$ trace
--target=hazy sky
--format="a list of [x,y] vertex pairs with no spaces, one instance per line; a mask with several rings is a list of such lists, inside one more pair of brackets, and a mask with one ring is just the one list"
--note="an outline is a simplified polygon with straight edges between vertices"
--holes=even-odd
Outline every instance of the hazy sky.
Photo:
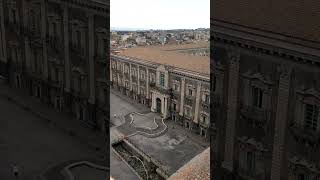
[[210,28],[210,0],[111,0],[110,3],[110,26],[114,28],[133,28],[156,29],[176,29],[183,28],[187,29],[204,28]]

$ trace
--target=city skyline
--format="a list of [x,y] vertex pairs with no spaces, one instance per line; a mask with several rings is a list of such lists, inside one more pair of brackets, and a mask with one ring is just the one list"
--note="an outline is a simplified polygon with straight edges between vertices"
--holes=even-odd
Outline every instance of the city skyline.
[[166,0],[154,0],[150,6],[150,1],[144,0],[131,1],[123,0],[111,0],[110,5],[110,21],[111,29],[138,30],[148,30],[152,29],[157,30],[185,29],[210,28],[210,0],[200,0],[196,1],[192,0],[185,0],[187,1],[177,0],[172,1]]

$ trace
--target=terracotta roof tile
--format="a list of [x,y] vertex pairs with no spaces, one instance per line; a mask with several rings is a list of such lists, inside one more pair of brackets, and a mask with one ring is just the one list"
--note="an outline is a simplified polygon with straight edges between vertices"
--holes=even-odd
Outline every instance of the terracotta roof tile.
[[185,165],[181,168],[175,173],[171,176],[170,176],[168,180],[209,180],[210,178],[210,148],[207,148],[207,149],[192,159]]

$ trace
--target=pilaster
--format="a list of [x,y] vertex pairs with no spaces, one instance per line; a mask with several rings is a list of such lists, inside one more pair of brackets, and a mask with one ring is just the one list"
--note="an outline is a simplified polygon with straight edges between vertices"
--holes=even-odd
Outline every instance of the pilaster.
[[181,81],[181,95],[180,108],[179,115],[182,116],[183,116],[184,108],[184,104],[185,90],[185,78],[182,78]]
[[229,49],[228,54],[229,77],[228,82],[228,90],[227,111],[226,130],[225,141],[225,147],[224,160],[222,164],[223,167],[229,171],[232,172],[234,168],[234,147],[235,133],[236,127],[235,127],[237,119],[238,101],[238,94],[239,76],[240,56],[240,52],[234,49]]
[[69,15],[68,8],[69,7],[65,6],[63,12],[63,21],[64,39],[64,56],[65,80],[65,91],[69,93],[71,88],[71,67],[69,53]]
[[167,113],[168,109],[168,98],[164,97],[164,101],[165,99],[164,104],[164,118],[167,118],[168,112]]
[[7,58],[6,45],[5,26],[4,25],[4,1],[2,0],[0,2],[0,26],[1,30],[0,34],[1,36],[0,49],[1,47],[0,52],[3,52],[0,55],[0,61],[1,61],[5,63],[7,62]]
[[289,95],[290,83],[292,68],[287,64],[282,64],[278,69],[280,74],[278,90],[277,104],[276,113],[275,124],[273,151],[272,157],[271,178],[273,180],[280,180],[281,178],[281,170],[283,165],[285,142],[285,137],[287,125],[287,120],[289,100]]
[[94,59],[94,50],[95,46],[94,41],[95,37],[94,34],[94,15],[91,13],[89,13],[88,16],[88,38],[89,47],[88,45],[89,51],[89,82],[90,90],[89,101],[91,104],[95,104],[95,69],[94,64],[95,66]]
[[149,96],[149,70],[147,66],[146,68],[146,78],[147,76],[146,81],[146,93],[147,99],[151,98]]
[[193,121],[198,124],[199,122],[198,123],[199,119],[199,112],[200,102],[201,96],[200,98],[201,90],[201,86],[202,86],[201,82],[198,82],[196,96],[195,112],[194,119]]
[[141,66],[137,65],[137,82],[138,90],[137,91],[139,95],[140,93],[140,67]]
[[161,112],[164,116],[165,112],[165,97],[163,97],[161,101]]
[[132,66],[130,62],[129,65],[129,74],[130,86],[130,90],[131,92],[133,88],[132,87]]
[[113,80],[113,74],[112,76],[113,72],[112,67],[112,62],[110,59],[109,64],[109,69],[110,73],[109,80],[111,83]]
[[43,67],[44,79],[47,80],[48,78],[48,65],[47,48],[46,37],[47,31],[46,26],[47,28],[47,18],[46,5],[46,1],[44,0],[42,0],[41,7],[41,33],[43,48],[42,47],[43,53]]

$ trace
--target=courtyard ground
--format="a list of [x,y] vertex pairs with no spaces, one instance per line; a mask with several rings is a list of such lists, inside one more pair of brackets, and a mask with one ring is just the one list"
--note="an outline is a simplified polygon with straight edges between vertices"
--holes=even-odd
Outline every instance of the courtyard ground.
[[[62,113],[57,112],[50,107],[48,107],[35,99],[7,86],[4,82],[0,82],[0,179],[7,180],[14,179],[11,166],[15,162],[19,167],[21,176],[20,180],[33,180],[37,178],[42,174],[47,180],[60,179],[64,179],[60,172],[61,169],[70,164],[80,161],[88,161],[105,166],[107,161],[102,145],[104,140],[101,136],[91,131],[80,125],[77,121]],[[90,173],[91,179],[99,178],[103,176],[108,178],[108,172],[87,168],[87,170],[80,172],[87,177]],[[78,169],[73,172],[74,176],[78,176]],[[93,172],[97,172],[95,176]]]
[[[166,131],[159,131],[164,132],[153,136],[147,136],[143,133],[139,134],[135,134],[137,130],[136,126],[143,127],[147,129],[151,129],[155,127],[153,121],[154,121],[153,117],[159,118],[159,115],[150,112],[150,110],[143,105],[137,104],[127,97],[113,90],[112,89],[110,96],[110,104],[111,122],[117,130],[111,131],[111,137],[113,132],[117,133],[118,139],[124,136],[128,136],[126,139],[149,156],[162,164],[162,168],[167,171],[171,175],[194,157],[205,150],[210,145],[204,139],[172,121],[173,120],[165,120],[164,123],[166,127]],[[131,120],[120,116],[124,116],[133,112],[140,112],[147,115],[143,116],[135,115],[132,124],[125,122]],[[112,167],[111,163],[111,175],[116,167]],[[160,127],[161,123],[159,120],[158,124]],[[116,117],[112,116],[117,113]],[[152,131],[150,131],[151,135]]]

